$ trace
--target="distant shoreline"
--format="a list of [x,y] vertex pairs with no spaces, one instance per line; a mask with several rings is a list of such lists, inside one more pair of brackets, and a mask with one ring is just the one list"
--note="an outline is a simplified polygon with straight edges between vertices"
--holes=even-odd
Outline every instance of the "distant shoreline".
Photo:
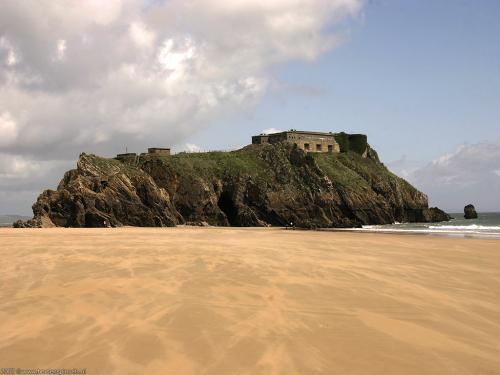
[[[296,227],[295,230],[337,232],[369,233],[380,234],[411,235],[423,235],[455,238],[500,239],[500,212],[479,212],[479,219],[469,220],[462,219],[463,214],[459,213],[452,213],[454,218],[449,222],[439,223],[400,223],[381,225],[370,225],[359,228],[322,228],[312,229]],[[12,227],[13,222],[19,218],[26,219],[26,216],[16,215],[0,215],[0,219],[11,218],[12,222],[0,222],[0,228],[7,228]],[[207,226],[214,228],[262,228],[258,227]],[[196,225],[187,225],[183,224],[176,227],[186,227],[196,228]],[[291,229],[279,226],[272,226],[273,229]],[[158,227],[149,227],[152,228],[160,228]]]
[[60,230],[65,230],[72,231],[77,230],[90,231],[99,230],[113,232],[126,229],[145,230],[157,230],[161,231],[178,230],[199,229],[200,231],[207,230],[236,230],[249,231],[254,230],[295,232],[293,231],[308,232],[326,232],[337,233],[370,235],[368,234],[383,235],[412,236],[438,237],[454,239],[481,240],[500,240],[500,233],[462,233],[450,231],[433,231],[411,230],[381,229],[359,228],[319,228],[315,229],[299,228],[290,228],[274,226],[272,227],[244,227],[204,226],[178,225],[174,227],[145,227],[127,226],[111,228],[74,228],[70,227],[66,228],[62,227],[46,228],[14,228],[10,225],[0,224],[0,230],[5,233],[7,228],[16,231],[23,231],[21,230],[36,231],[42,230],[48,232]]
[[11,227],[15,221],[20,220],[27,220],[32,218],[30,216],[16,215],[0,215],[0,227]]
[[451,237],[500,239],[500,213],[496,212],[480,212],[478,219],[465,219],[461,213],[452,213],[453,218],[449,222],[431,223],[398,223],[383,225],[366,225],[361,228],[334,228],[330,230],[363,233],[405,234],[440,236]]
[[409,236],[407,235],[425,236],[438,237],[453,238],[476,239],[487,239],[500,240],[500,234],[462,233],[453,232],[451,231],[447,232],[443,231],[439,232],[427,232],[415,230],[378,230],[374,229],[354,228],[322,228],[318,231],[335,232],[367,234],[396,235],[402,235]]

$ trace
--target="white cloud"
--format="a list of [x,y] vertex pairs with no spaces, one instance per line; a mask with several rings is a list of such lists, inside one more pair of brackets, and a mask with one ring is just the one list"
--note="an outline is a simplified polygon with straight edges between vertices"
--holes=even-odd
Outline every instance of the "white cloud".
[[4,63],[9,67],[10,67],[16,64],[19,60],[19,58],[13,48],[11,43],[4,37],[2,37],[4,36],[0,37],[0,56],[4,54]]
[[155,33],[149,29],[146,25],[141,22],[131,22],[129,29],[130,37],[138,47],[143,48],[149,48],[153,47],[156,37]]
[[[28,4],[24,5],[24,11],[31,7],[35,7],[36,14],[43,9],[47,10],[46,16],[53,17],[63,23],[71,27],[78,28],[89,26],[106,26],[111,24],[116,21],[123,11],[125,6],[126,1],[122,0],[87,0],[83,1],[79,0],[53,1],[49,0],[43,0],[33,4]],[[12,0],[11,4],[16,2]]]
[[62,39],[60,39],[57,41],[56,54],[56,60],[62,61],[65,57],[66,49],[67,47],[66,40]]
[[[70,162],[59,160],[55,160],[35,161],[28,157],[16,156],[0,153],[0,190],[13,191],[30,191],[34,189],[40,189],[39,185],[43,183],[47,184],[47,177],[55,172],[60,173],[58,167],[62,166],[67,168]],[[52,182],[49,186],[54,184]]]
[[30,214],[30,207],[40,193],[47,188],[55,188],[58,182],[61,178],[61,171],[67,170],[74,167],[74,162],[59,160],[52,160],[36,161],[29,157],[17,156],[0,153],[0,212],[4,213],[13,212],[18,212],[22,214]]
[[12,66],[16,64],[18,60],[18,59],[14,51],[13,50],[9,50],[6,60],[6,64],[9,66]]
[[73,160],[81,150],[111,155],[127,145],[141,150],[161,139],[164,146],[182,145],[189,136],[219,117],[253,109],[268,88],[274,66],[293,60],[311,61],[344,39],[343,27],[329,28],[333,24],[356,16],[361,10],[362,0],[233,0],[171,0],[167,1],[131,0],[69,0],[64,2],[48,0],[32,2],[5,0],[0,3],[0,101],[1,127],[0,152],[27,160]]
[[[14,146],[33,154],[46,150],[68,156],[67,150],[77,147],[93,147],[109,140],[108,148],[112,148],[112,141],[128,139],[128,143],[160,137],[172,146],[222,113],[234,112],[253,107],[266,91],[270,78],[268,69],[276,64],[294,59],[310,60],[332,47],[339,34],[326,31],[331,22],[356,15],[361,7],[361,0],[285,0],[271,1],[240,0],[228,2],[219,0],[191,1],[171,0],[166,2],[132,1],[69,1],[64,3],[44,0],[31,4],[6,0],[0,6],[0,34],[9,67],[0,73],[7,77],[0,92],[0,111],[7,111],[19,119],[21,132]],[[88,136],[92,131],[101,135],[97,137]]]
[[393,171],[399,176],[406,179],[410,178],[417,170],[423,167],[426,163],[421,162],[416,160],[412,160],[408,159],[407,155],[403,155],[400,159],[387,163],[388,168]]
[[201,150],[202,149],[198,146],[194,144],[188,143],[186,143],[185,146],[186,151],[191,152],[200,152]]
[[186,74],[191,61],[195,57],[196,49],[195,42],[188,36],[174,40],[172,37],[165,40],[159,49],[157,59],[163,70],[166,71],[166,81],[168,86],[170,87],[174,84]]
[[262,130],[262,133],[265,134],[270,134],[282,132],[283,131],[276,128],[272,127],[270,128],[269,128]]
[[473,144],[465,144],[460,146],[454,151],[441,156],[425,166],[418,167],[412,166],[407,163],[399,163],[389,165],[397,174],[406,169],[408,173],[404,177],[428,194],[432,204],[437,204],[449,209],[460,209],[469,202],[473,202],[482,210],[500,210],[500,168],[500,138],[495,141],[484,142]]
[[441,185],[451,185],[460,187],[464,187],[484,182],[485,176],[490,175],[500,164],[500,139],[495,142],[483,142],[476,144],[467,144],[459,146],[454,152],[441,156],[422,169],[415,171],[415,176],[422,181],[426,181]]
[[17,125],[15,121],[9,112],[0,113],[0,147],[9,145],[15,142],[18,135],[18,130]]
[[33,173],[40,172],[41,170],[41,164],[22,157],[15,156],[9,155],[3,155],[0,164],[0,178],[4,179],[14,179],[23,178],[27,177]]

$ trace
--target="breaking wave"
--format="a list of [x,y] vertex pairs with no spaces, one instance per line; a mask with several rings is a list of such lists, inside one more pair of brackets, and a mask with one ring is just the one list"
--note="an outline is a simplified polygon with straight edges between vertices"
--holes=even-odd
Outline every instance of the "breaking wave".
[[463,225],[459,226],[447,225],[430,225],[428,229],[448,230],[459,230],[457,231],[464,230],[487,230],[485,231],[493,230],[500,231],[500,226],[486,226],[474,224],[470,224],[472,225]]
[[424,234],[430,234],[456,236],[478,237],[491,238],[500,238],[500,213],[482,213],[478,219],[474,220],[467,220],[463,219],[463,214],[453,214],[456,218],[449,222],[437,223],[397,223],[386,225],[367,225],[360,228],[348,229],[354,231],[391,233]]

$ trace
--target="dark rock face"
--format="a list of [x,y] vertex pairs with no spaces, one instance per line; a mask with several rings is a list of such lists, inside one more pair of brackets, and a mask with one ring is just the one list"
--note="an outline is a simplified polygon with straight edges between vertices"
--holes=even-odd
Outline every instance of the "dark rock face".
[[231,226],[283,226],[292,222],[297,226],[306,228],[333,227],[353,227],[365,224],[386,224],[394,222],[425,222],[449,220],[449,216],[437,208],[428,208],[427,197],[405,181],[392,174],[379,160],[375,150],[371,149],[362,156],[352,152],[337,154],[308,154],[288,144],[251,145],[237,151],[226,153],[180,154],[166,157],[144,156],[129,164],[85,154],[80,155],[76,170],[67,171],[57,189],[44,191],[33,206],[34,220],[15,224],[19,226],[41,226],[94,227],[131,225],[136,226],[173,226],[177,224]]
[[47,218],[56,226],[65,227],[98,227],[127,225],[142,226],[173,226],[182,220],[173,206],[167,192],[163,189],[157,187],[152,178],[137,168],[131,168],[117,161],[99,158],[93,155],[82,154],[77,164],[77,169],[66,172],[56,191],[46,190],[38,197],[37,202],[33,205],[34,219]]
[[467,219],[474,219],[478,218],[478,216],[474,206],[471,204],[469,204],[464,207],[464,218]]
[[449,221],[451,218],[451,216],[442,210],[437,207],[432,207],[425,211],[425,212],[427,216],[425,222],[436,222]]
[[41,219],[37,217],[33,218],[35,219],[30,219],[25,221],[23,220],[18,220],[13,223],[13,228],[36,228],[43,227]]

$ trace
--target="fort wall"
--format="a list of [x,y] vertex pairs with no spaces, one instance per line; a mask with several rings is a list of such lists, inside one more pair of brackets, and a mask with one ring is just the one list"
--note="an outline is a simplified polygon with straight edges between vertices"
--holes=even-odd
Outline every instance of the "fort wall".
[[170,148],[160,148],[154,147],[156,148],[148,148],[148,154],[165,155],[171,155]]
[[132,164],[137,164],[139,160],[139,158],[147,155],[160,156],[169,156],[171,155],[170,148],[148,148],[148,152],[146,153],[141,153],[139,157],[136,153],[127,153],[117,154],[115,158],[116,159],[125,163]]
[[283,132],[270,134],[262,134],[252,137],[252,144],[261,144],[283,142],[290,143],[307,152],[325,152],[336,153],[340,152],[340,147],[335,138],[333,133],[313,132],[292,130]]

